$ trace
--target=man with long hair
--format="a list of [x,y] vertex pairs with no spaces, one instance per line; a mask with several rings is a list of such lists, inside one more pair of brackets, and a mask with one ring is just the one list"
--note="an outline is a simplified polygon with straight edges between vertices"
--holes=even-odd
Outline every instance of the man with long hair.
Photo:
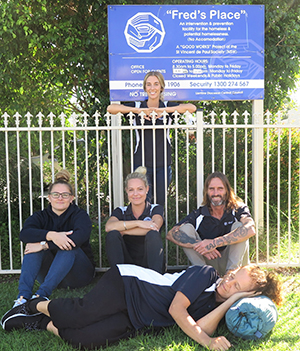
[[167,235],[167,239],[182,247],[192,265],[203,265],[207,264],[213,266],[222,276],[228,271],[249,263],[249,238],[255,235],[255,225],[248,208],[234,192],[231,187],[226,175],[220,172],[214,172],[207,177],[204,185],[202,205],[197,209],[193,211],[170,230]]

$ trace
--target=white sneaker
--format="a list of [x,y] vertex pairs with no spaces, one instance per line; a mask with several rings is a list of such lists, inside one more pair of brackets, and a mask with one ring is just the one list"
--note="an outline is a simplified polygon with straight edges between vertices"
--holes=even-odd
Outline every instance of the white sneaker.
[[24,304],[27,300],[22,297],[19,297],[18,299],[13,302],[15,302],[13,306],[13,308],[20,305]]

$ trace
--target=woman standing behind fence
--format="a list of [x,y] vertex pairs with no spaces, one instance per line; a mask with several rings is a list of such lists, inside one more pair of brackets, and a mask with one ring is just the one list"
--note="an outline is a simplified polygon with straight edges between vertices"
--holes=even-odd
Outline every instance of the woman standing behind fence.
[[[134,121],[134,125],[141,125],[141,119],[140,112],[146,113],[144,125],[152,125],[152,118],[156,118],[155,125],[164,125],[163,120],[163,111],[166,111],[169,115],[167,119],[167,125],[171,124],[174,112],[183,113],[187,111],[191,113],[196,112],[196,106],[190,103],[185,104],[181,104],[174,102],[163,102],[162,97],[165,86],[164,76],[159,72],[151,71],[146,74],[143,83],[143,88],[148,96],[147,100],[140,102],[132,102],[120,105],[114,104],[108,106],[107,111],[112,114],[122,113],[125,114],[132,112],[136,114]],[[141,166],[143,162],[142,150],[144,142],[144,164],[147,168],[147,175],[150,187],[148,195],[149,202],[152,202],[154,178],[153,151],[153,131],[150,129],[144,129],[144,140],[141,129],[136,129],[136,146],[134,156],[134,168]],[[164,129],[155,129],[156,168],[155,172],[156,180],[156,202],[164,207],[165,199],[165,182],[164,145],[165,141],[164,134]],[[169,130],[166,134],[167,156],[167,187],[170,184],[172,175],[171,170],[171,147],[169,135]],[[151,117],[153,112],[157,113],[156,117]]]
[[20,234],[20,240],[26,244],[19,283],[19,294],[14,306],[22,304],[32,297],[34,284],[36,279],[40,282],[40,286],[33,296],[49,297],[56,287],[64,287],[76,288],[89,284],[94,276],[94,272],[95,268],[89,241],[91,230],[91,220],[86,212],[73,203],[74,197],[73,186],[69,183],[70,177],[70,173],[66,170],[62,170],[56,174],[54,183],[50,185],[48,198],[49,202],[49,206],[44,210],[36,212],[26,220],[23,228]]
[[112,267],[117,264],[126,263],[131,263],[152,269],[160,273],[165,272],[163,246],[160,231],[163,221],[163,207],[160,205],[151,205],[146,199],[149,188],[146,173],[146,167],[140,167],[134,172],[129,174],[125,180],[125,189],[130,203],[129,206],[116,208],[107,222],[105,229],[107,233],[106,240],[106,251],[110,266]]

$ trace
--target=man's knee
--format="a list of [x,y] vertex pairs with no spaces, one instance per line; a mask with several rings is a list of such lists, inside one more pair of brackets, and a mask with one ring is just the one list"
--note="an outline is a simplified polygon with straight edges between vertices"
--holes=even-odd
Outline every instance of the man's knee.
[[195,227],[190,223],[185,223],[187,224],[183,224],[180,228],[180,230],[186,234],[188,236],[192,238],[198,239],[199,241],[199,236],[195,229]]
[[230,270],[235,269],[238,267],[245,265],[249,263],[249,240],[245,240],[245,241],[235,244],[233,244],[227,247],[227,262],[226,271]]
[[231,228],[231,232],[232,231],[244,225],[240,222],[238,221],[236,221],[232,224]]

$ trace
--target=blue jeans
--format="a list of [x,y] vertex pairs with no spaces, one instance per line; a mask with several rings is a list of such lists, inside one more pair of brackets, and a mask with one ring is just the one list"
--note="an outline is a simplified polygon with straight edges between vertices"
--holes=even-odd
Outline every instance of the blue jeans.
[[40,286],[35,294],[46,297],[50,296],[53,290],[57,287],[65,288],[66,287],[75,288],[84,286],[90,283],[94,275],[94,267],[93,265],[81,248],[76,248],[70,251],[60,250],[54,255],[50,250],[44,250],[37,252],[24,255],[19,283],[19,293],[18,297],[23,296],[26,300],[31,298],[34,285],[36,279],[40,282]]
[[[164,208],[165,200],[165,167],[156,167],[156,204],[161,204]],[[147,177],[149,185],[149,189],[147,199],[150,203],[154,203],[153,187],[154,181],[154,169],[150,167],[146,167],[147,169]],[[167,173],[167,188],[168,188],[171,182],[172,176],[172,172],[171,165],[170,165],[166,167]],[[135,169],[139,166],[141,165],[135,165]]]

